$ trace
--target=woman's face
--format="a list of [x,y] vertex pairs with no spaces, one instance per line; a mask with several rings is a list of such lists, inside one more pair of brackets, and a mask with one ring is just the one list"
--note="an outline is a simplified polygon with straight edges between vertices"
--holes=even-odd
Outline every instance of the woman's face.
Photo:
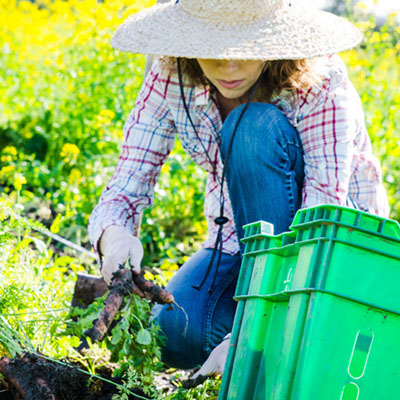
[[255,83],[262,72],[265,61],[257,60],[226,60],[204,59],[197,59],[198,62],[204,74],[224,97],[230,99],[238,99],[247,95],[249,90]]

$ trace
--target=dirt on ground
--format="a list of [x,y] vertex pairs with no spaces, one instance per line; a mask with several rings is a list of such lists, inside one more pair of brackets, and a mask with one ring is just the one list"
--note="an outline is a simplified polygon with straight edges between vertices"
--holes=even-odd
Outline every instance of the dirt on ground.
[[[25,353],[19,358],[11,359],[4,357],[0,359],[0,372],[4,378],[3,382],[0,382],[0,400],[95,400],[111,400],[113,395],[118,394],[118,388],[113,384],[100,379],[91,379],[89,375],[85,374],[72,365],[68,365],[60,364],[30,353]],[[136,390],[134,392],[141,397],[131,395],[128,399],[135,400],[141,398],[146,397],[143,392]],[[112,382],[119,383],[117,379],[107,376],[105,378]]]

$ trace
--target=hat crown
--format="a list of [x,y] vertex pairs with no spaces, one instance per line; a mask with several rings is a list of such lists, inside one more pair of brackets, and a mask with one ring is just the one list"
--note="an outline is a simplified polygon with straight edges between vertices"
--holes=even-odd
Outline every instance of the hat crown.
[[130,17],[118,28],[112,39],[112,45],[117,49],[134,53],[152,54],[165,56],[191,58],[204,58],[224,60],[275,60],[312,58],[340,52],[355,46],[361,41],[362,37],[356,26],[348,21],[333,14],[313,9],[306,0],[172,0],[141,11]]
[[219,0],[180,0],[179,5],[188,13],[197,18],[205,19],[211,22],[230,24],[234,24],[247,23],[261,19],[275,13],[285,5],[289,0],[227,0],[223,1]]

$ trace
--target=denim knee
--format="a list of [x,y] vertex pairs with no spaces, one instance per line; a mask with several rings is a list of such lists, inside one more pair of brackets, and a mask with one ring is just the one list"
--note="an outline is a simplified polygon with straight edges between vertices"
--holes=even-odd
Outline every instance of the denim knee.
[[[264,154],[264,158],[277,156],[279,154],[275,150],[276,146],[280,146],[285,152],[290,152],[289,147],[293,146],[302,154],[302,149],[301,142],[298,133],[278,107],[274,105],[266,103],[250,103],[247,109],[240,120],[232,145],[231,154],[229,157],[237,158],[235,165],[238,166],[238,161],[241,167],[246,169],[250,165],[247,160],[254,161],[255,152]],[[222,139],[220,148],[223,161],[225,159],[231,139],[238,120],[245,105],[240,105],[229,114],[224,123],[222,130]],[[288,161],[280,159],[281,163]],[[239,152],[240,157],[237,156]]]
[[[274,105],[262,103],[251,103],[237,126],[244,105],[239,106],[229,114],[222,128],[221,155],[226,167],[226,176],[239,239],[243,236],[243,225],[262,219],[273,224],[276,234],[287,230],[296,211],[301,205],[301,193],[304,176],[304,167],[303,152],[300,139],[297,131],[289,122],[285,115]],[[229,156],[227,154],[235,129],[236,129]]]

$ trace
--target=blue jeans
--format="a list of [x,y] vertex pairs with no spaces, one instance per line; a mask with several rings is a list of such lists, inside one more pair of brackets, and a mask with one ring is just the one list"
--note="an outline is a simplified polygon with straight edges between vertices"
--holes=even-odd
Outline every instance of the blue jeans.
[[[251,103],[239,125],[228,161],[226,176],[239,239],[243,237],[243,225],[260,220],[273,223],[275,235],[287,230],[301,202],[301,193],[304,174],[303,153],[297,131],[292,127],[284,115],[273,105],[262,103]],[[202,249],[181,267],[168,284],[167,288],[174,296],[178,304],[185,310],[186,314],[175,306],[171,311],[168,306],[156,305],[153,310],[154,317],[159,324],[166,337],[166,342],[162,352],[163,361],[171,366],[184,369],[192,368],[203,363],[213,348],[220,343],[225,335],[231,331],[236,305],[233,299],[241,262],[241,254],[230,255],[223,252],[212,294],[208,292],[215,273],[216,261],[201,289],[193,289],[203,280],[213,249]],[[232,133],[243,106],[239,106],[229,114],[223,126],[222,133],[221,154],[224,161]]]

